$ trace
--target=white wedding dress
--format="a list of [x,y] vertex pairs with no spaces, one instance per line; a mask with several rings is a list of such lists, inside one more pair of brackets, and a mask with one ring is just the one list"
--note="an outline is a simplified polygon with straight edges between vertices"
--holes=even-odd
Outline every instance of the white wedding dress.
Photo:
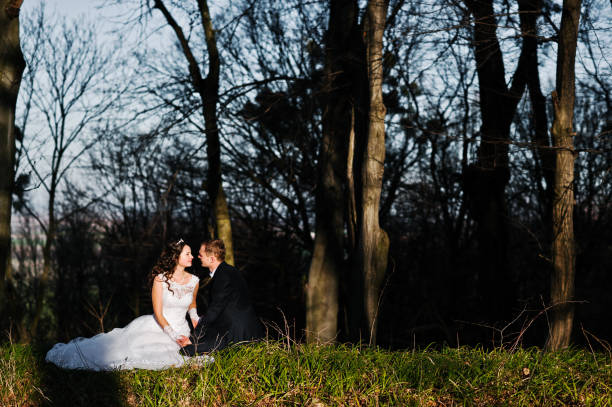
[[[179,353],[180,346],[175,342],[164,332],[153,315],[145,315],[135,319],[124,328],[116,328],[107,333],[102,333],[90,338],[77,338],[67,343],[56,343],[46,356],[46,361],[53,363],[60,367],[68,369],[81,369],[98,371],[107,370],[122,370],[135,368],[157,370],[181,366],[194,358],[198,363],[213,361],[212,357],[207,356],[191,358],[184,356]],[[189,326],[185,318],[188,308],[192,301],[195,287],[199,280],[197,276],[192,275],[188,283],[180,284],[170,281],[171,292],[164,281],[163,286],[163,314],[170,325],[179,335],[189,336]]]

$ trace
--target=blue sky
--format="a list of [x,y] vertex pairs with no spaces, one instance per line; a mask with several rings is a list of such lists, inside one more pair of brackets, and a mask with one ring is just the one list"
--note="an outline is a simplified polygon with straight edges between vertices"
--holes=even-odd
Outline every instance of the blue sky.
[[94,7],[99,4],[99,0],[24,0],[22,6],[23,10],[27,12],[35,8],[42,3],[46,3],[48,8],[55,10],[60,14],[72,16],[87,15],[95,16],[101,12]]

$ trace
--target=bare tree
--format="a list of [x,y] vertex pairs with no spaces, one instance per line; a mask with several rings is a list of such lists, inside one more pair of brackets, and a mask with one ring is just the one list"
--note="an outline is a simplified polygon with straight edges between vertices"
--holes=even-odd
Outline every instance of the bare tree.
[[357,212],[356,220],[357,254],[359,269],[363,283],[363,304],[366,327],[364,338],[368,339],[370,344],[375,344],[382,283],[387,267],[389,244],[388,234],[381,228],[379,221],[380,199],[382,190],[385,155],[385,122],[386,108],[383,101],[383,35],[386,23],[388,4],[386,0],[370,0],[367,6],[363,28],[365,40],[366,62],[368,78],[367,132],[364,138],[356,137],[357,142],[361,141],[363,146],[355,146],[355,154],[363,153],[362,157],[355,157],[358,173],[355,197]]
[[552,189],[554,174],[554,156],[550,148],[551,143],[548,131],[548,119],[546,105],[546,99],[541,89],[538,52],[538,19],[542,12],[542,2],[537,0],[520,0],[519,6],[524,48],[526,52],[527,87],[531,103],[533,135],[532,140],[536,147],[536,167],[538,178],[536,182],[539,192],[539,198],[545,210],[545,224],[550,225],[550,211],[552,200]]
[[[388,6],[388,1],[369,1],[362,23],[358,23],[359,7],[356,1],[331,1],[326,49],[325,86],[327,100],[323,118],[323,138],[319,162],[319,180],[316,215],[316,234],[307,290],[307,336],[309,341],[331,341],[338,333],[338,283],[343,267],[345,221],[348,232],[348,243],[356,270],[352,270],[351,326],[364,338],[375,344],[381,286],[387,266],[389,238],[379,224],[380,201],[383,179],[385,148],[385,108],[382,96],[383,68],[383,37]],[[366,328],[361,330],[354,325]]]
[[331,1],[326,46],[325,75],[323,89],[326,96],[326,101],[323,114],[323,138],[319,155],[318,181],[316,199],[316,232],[313,252],[308,276],[306,314],[306,332],[308,342],[327,342],[335,340],[338,332],[338,301],[339,279],[342,273],[344,249],[345,214],[348,202],[346,194],[347,148],[354,133],[355,98],[354,93],[356,76],[363,65],[360,57],[355,48],[359,42],[358,5],[354,0],[346,1]]
[[[524,92],[527,76],[527,62],[529,49],[523,42],[519,59],[509,87],[506,83],[506,63],[497,34],[499,16],[495,14],[493,0],[465,0],[469,13],[474,17],[473,30],[473,49],[479,83],[480,108],[482,124],[480,130],[481,140],[475,162],[465,167],[463,173],[465,194],[470,205],[471,213],[477,224],[478,242],[480,254],[479,275],[480,292],[483,298],[481,308],[485,317],[498,320],[508,318],[512,303],[516,298],[511,281],[508,260],[509,219],[506,198],[506,189],[510,178],[509,155],[510,129],[517,106]],[[520,11],[524,13],[533,12],[526,9],[526,2],[519,2]],[[523,20],[521,26],[523,32],[531,28]]]
[[38,12],[38,18],[31,20],[28,29],[34,38],[40,37],[40,44],[36,47],[24,46],[25,50],[31,52],[26,58],[40,61],[37,71],[30,74],[34,75],[32,93],[32,112],[29,112],[39,125],[29,126],[30,130],[24,137],[29,141],[24,145],[27,167],[23,171],[29,171],[34,189],[41,189],[46,202],[45,214],[30,200],[22,202],[22,211],[37,220],[44,234],[43,269],[39,277],[30,333],[34,338],[43,310],[43,306],[49,280],[53,272],[52,248],[56,237],[58,224],[61,220],[57,211],[57,201],[63,183],[67,181],[69,172],[87,151],[96,143],[96,139],[88,131],[113,104],[117,98],[111,92],[103,93],[108,80],[109,57],[103,54],[96,41],[96,33],[92,27],[85,27],[78,21],[69,23],[44,17],[44,11],[42,7]]
[[10,277],[11,263],[11,226],[12,196],[14,180],[16,130],[15,125],[15,111],[21,79],[25,64],[20,46],[19,29],[19,12],[23,0],[1,0],[0,5],[0,175],[0,227],[0,308],[4,301],[4,290],[6,281]]
[[576,253],[574,231],[574,166],[575,158],[573,121],[575,96],[575,62],[580,14],[581,0],[564,0],[559,37],[557,57],[556,88],[553,94],[554,119],[551,130],[556,154],[554,182],[554,195],[552,211],[552,250],[553,272],[551,279],[551,303],[555,306],[553,310],[549,335],[546,347],[551,350],[563,349],[569,345],[572,329],[574,313],[573,303]]
[[206,145],[208,161],[208,175],[206,183],[206,189],[211,205],[215,222],[216,236],[224,240],[226,247],[226,262],[234,264],[234,256],[233,243],[228,205],[222,184],[221,167],[221,149],[217,113],[217,106],[219,98],[219,86],[220,60],[216,37],[207,0],[197,0],[198,13],[205,39],[208,59],[208,73],[204,77],[200,67],[200,62],[193,51],[188,39],[176,18],[172,14],[170,10],[162,0],[153,0],[153,7],[161,12],[166,22],[172,29],[180,46],[189,68],[190,80],[194,89],[200,97],[202,105],[202,112],[205,123]]

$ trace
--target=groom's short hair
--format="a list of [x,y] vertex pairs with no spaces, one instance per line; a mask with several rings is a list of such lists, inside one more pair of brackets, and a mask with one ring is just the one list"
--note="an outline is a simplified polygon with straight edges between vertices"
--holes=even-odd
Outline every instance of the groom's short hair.
[[226,251],[224,242],[220,239],[214,239],[212,240],[208,240],[201,243],[201,246],[205,247],[205,251],[208,255],[212,255],[218,260],[222,262],[225,260],[225,253]]

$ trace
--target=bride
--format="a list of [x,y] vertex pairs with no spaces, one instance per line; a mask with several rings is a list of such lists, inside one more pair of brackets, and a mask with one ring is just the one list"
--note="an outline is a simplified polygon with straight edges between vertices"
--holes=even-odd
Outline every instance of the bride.
[[[123,328],[117,328],[107,333],[102,333],[90,338],[77,338],[67,343],[58,343],[46,354],[46,361],[67,369],[106,370],[139,368],[155,370],[181,366],[189,359],[179,354],[180,347],[179,343],[189,335],[189,327],[186,318],[187,312],[195,328],[198,322],[196,303],[196,297],[199,286],[199,278],[185,271],[185,268],[191,266],[193,258],[190,247],[181,239],[168,245],[163,251],[152,271],[150,278],[152,282],[152,300],[154,315],[145,315],[137,318]],[[211,357],[205,357],[207,362]]]

